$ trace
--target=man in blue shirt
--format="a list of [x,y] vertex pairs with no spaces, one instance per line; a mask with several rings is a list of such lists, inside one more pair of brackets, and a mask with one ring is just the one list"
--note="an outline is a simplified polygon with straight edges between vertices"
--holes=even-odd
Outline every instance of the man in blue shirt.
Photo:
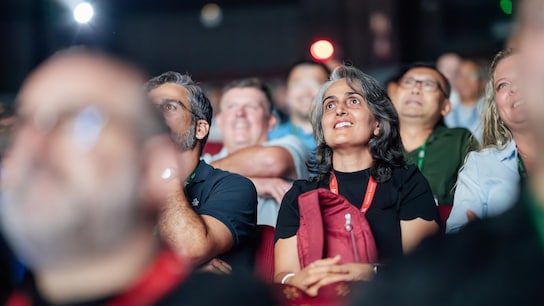
[[316,145],[313,135],[313,130],[309,118],[309,113],[314,97],[322,84],[328,80],[330,70],[323,64],[310,61],[301,61],[293,66],[288,77],[286,99],[289,115],[288,121],[277,126],[269,132],[268,139],[273,140],[289,135],[293,135],[299,138],[305,145],[309,153],[313,156]]

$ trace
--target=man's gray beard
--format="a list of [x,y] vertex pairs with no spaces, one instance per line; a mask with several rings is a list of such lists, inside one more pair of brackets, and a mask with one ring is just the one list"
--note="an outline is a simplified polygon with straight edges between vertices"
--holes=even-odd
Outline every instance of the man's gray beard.
[[186,132],[182,134],[171,131],[170,136],[172,140],[178,149],[182,151],[188,151],[193,149],[196,145],[195,130],[195,126],[191,125],[191,126]]
[[47,205],[48,201],[63,202],[60,206],[65,211],[71,208],[62,218],[52,213],[41,217],[39,221],[28,217],[29,211],[24,206],[26,188],[17,188],[5,191],[2,195],[2,208],[0,214],[0,221],[3,230],[17,254],[29,267],[39,270],[54,268],[108,253],[128,240],[137,225],[141,220],[141,209],[136,195],[137,185],[137,171],[129,171],[114,180],[94,196],[86,196],[74,191],[64,195],[59,195],[49,199],[44,199],[43,205]]

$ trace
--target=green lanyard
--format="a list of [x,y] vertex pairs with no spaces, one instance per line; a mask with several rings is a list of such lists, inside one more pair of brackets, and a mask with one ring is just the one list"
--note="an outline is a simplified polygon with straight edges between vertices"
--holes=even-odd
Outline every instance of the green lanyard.
[[517,154],[518,166],[518,170],[520,177],[520,181],[522,181],[526,180],[528,175],[527,174],[526,168],[522,159],[518,150]]
[[196,175],[196,172],[197,168],[195,168],[189,176],[187,180],[185,181],[184,186],[186,186],[190,184],[193,180]]
[[424,170],[423,169],[423,166],[426,153],[427,140],[421,147],[419,150],[417,158],[417,165],[420,171]]

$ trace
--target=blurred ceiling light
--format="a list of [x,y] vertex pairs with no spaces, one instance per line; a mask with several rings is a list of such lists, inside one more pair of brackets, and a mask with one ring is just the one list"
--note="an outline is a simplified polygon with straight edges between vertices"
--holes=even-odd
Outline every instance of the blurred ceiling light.
[[212,28],[217,26],[221,23],[223,15],[222,12],[221,8],[218,4],[214,3],[208,3],[203,6],[201,11],[200,18],[201,23],[206,27]]
[[83,24],[87,23],[93,18],[94,14],[94,10],[92,5],[87,2],[82,2],[78,4],[77,4],[73,10],[73,16],[76,22]]

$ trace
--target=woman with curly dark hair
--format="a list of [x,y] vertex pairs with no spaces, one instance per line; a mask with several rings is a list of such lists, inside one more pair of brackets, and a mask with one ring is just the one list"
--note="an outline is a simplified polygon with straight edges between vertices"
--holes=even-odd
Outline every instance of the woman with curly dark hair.
[[[384,90],[375,79],[350,66],[340,66],[333,72],[329,81],[323,85],[314,100],[310,116],[317,144],[316,161],[311,167],[317,175],[310,181],[297,180],[283,199],[280,210],[276,229],[275,258],[275,282],[296,286],[310,295],[316,295],[320,287],[339,281],[359,281],[370,280],[375,272],[375,263],[340,263],[340,257],[320,259],[305,267],[300,266],[297,248],[297,231],[300,225],[299,195],[318,188],[334,189],[354,206],[361,208],[364,198],[369,197],[372,203],[365,214],[374,237],[380,263],[384,263],[412,249],[425,237],[439,231],[439,217],[432,193],[426,180],[415,166],[406,166],[403,159],[402,145],[400,140],[398,117],[393,105]],[[375,185],[371,189],[369,181],[373,181]]]

